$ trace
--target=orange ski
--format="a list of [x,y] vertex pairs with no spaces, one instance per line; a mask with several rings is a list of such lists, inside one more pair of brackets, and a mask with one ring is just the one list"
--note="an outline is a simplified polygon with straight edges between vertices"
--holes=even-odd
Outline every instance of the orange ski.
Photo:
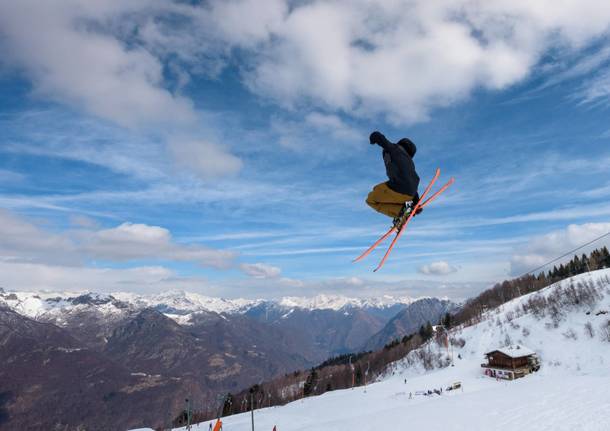
[[[440,175],[440,169],[437,168],[435,175],[425,190],[418,203],[410,212],[407,219],[401,229],[396,235],[381,261],[374,272],[378,271],[384,264],[397,241],[407,226],[410,221],[416,213],[418,209],[423,208],[435,199],[456,181],[452,178],[440,189],[427,199],[426,198],[432,187],[439,177]],[[394,226],[380,238],[370,247],[363,253],[352,262],[360,261],[370,254],[376,247],[394,232],[397,230]]]

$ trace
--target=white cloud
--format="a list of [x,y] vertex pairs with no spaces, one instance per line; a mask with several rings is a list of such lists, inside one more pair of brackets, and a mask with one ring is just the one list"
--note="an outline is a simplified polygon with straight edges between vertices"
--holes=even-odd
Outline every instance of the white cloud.
[[86,232],[81,235],[82,247],[90,256],[115,261],[126,261],[140,259],[160,259],[172,261],[185,261],[197,263],[198,265],[219,268],[228,268],[236,254],[227,251],[217,250],[195,245],[178,245],[173,242],[170,232],[166,229],[161,227],[142,224],[124,223],[117,227],[93,232]]
[[61,235],[48,232],[21,218],[8,211],[0,209],[0,261],[33,261],[66,264],[78,264],[81,260],[72,241]]
[[100,227],[96,219],[82,215],[71,215],[69,218],[70,224],[76,227],[83,228],[91,229]]
[[[525,78],[549,47],[571,52],[608,33],[610,5],[594,0],[569,0],[565,2],[516,0],[430,2],[423,0],[381,0],[290,2],[286,0],[218,0],[192,5],[181,2],[72,0],[48,3],[24,1],[0,4],[0,22],[5,39],[3,52],[32,79],[36,92],[126,125],[154,122],[175,124],[192,123],[198,117],[191,100],[169,88],[180,87],[194,74],[218,73],[227,63],[237,60],[248,88],[285,106],[313,105],[322,110],[364,115],[381,114],[399,123],[425,119],[432,109],[464,100],[475,88],[502,89]],[[164,68],[174,75],[176,83],[164,76]]]
[[18,2],[3,2],[0,8],[0,22],[6,45],[5,50],[16,65],[23,68],[34,84],[34,91],[39,94],[78,107],[82,107],[94,114],[123,125],[131,126],[154,122],[165,124],[194,122],[196,118],[191,101],[178,95],[171,94],[163,85],[163,64],[149,52],[137,46],[128,47],[111,27],[113,21],[128,14],[138,12],[138,8],[150,8],[153,2],[144,2],[138,7],[136,2],[109,3],[97,1],[70,0],[61,2],[43,3],[25,0]]
[[580,91],[576,94],[576,98],[580,99],[582,103],[588,104],[593,103],[607,103],[610,96],[610,70],[606,70],[606,71],[597,75],[586,82]]
[[583,220],[590,219],[594,217],[604,217],[610,215],[610,205],[606,204],[583,204],[579,205],[545,211],[526,213],[518,215],[502,217],[479,218],[467,219],[460,221],[449,221],[444,225],[454,228],[459,228],[485,226],[491,226],[516,223],[545,222],[551,221],[574,220]]
[[178,164],[187,168],[204,178],[215,177],[224,174],[234,174],[240,171],[242,167],[242,161],[238,158],[226,152],[219,146],[204,140],[197,140],[193,139],[179,140],[173,139],[170,143],[170,148],[174,157]]
[[449,264],[448,262],[444,261],[436,261],[438,262],[433,262],[429,264],[421,266],[418,270],[420,273],[428,275],[447,275],[451,273],[457,272],[458,268]]
[[559,70],[556,69],[562,65],[558,65],[555,67],[551,67],[552,75],[544,83],[537,87],[535,91],[538,91],[565,81],[584,76],[605,66],[610,59],[610,47],[604,47],[585,57],[579,57],[572,65]]
[[24,174],[3,169],[0,169],[0,184],[7,183],[11,183],[20,182],[24,180],[25,176]]
[[339,117],[335,115],[324,114],[319,112],[311,112],[304,118],[307,125],[314,127],[320,131],[328,133],[334,140],[341,141],[351,141],[353,145],[357,144],[368,138],[360,132],[347,124]]
[[268,279],[262,278],[253,278],[212,282],[200,277],[181,277],[170,269],[160,266],[142,266],[126,269],[78,267],[32,263],[0,262],[0,286],[8,290],[27,291],[89,291],[105,293],[120,292],[155,293],[172,290],[183,290],[217,297],[238,298],[260,298],[263,291],[268,299],[289,296],[303,296],[310,297],[320,294],[378,298],[384,295],[417,297],[426,296],[448,297],[456,299],[464,299],[477,293],[486,287],[489,283],[454,283],[414,280],[397,280],[389,282],[364,279],[357,283],[349,279],[333,279],[310,281],[278,277]]
[[606,184],[606,185],[589,190],[585,190],[582,194],[587,197],[596,198],[605,197],[610,195],[610,183]]
[[[303,120],[290,120],[276,116],[271,119],[271,131],[281,146],[292,151],[310,154],[314,152],[320,157],[327,157],[340,155],[344,156],[345,148],[357,149],[364,148],[362,142],[368,142],[368,135],[349,124],[338,116],[314,111],[304,116]],[[330,141],[334,145],[325,145]]]
[[[149,31],[151,23],[167,21],[172,13],[181,11],[178,3],[163,3],[153,0],[116,2],[96,0],[66,0],[58,2],[40,2],[25,0],[18,2],[0,2],[0,51],[6,63],[25,74],[31,80],[34,95],[65,104],[75,109],[132,129],[153,130],[160,135],[172,137],[177,133],[192,137],[187,140],[174,141],[172,147],[180,162],[184,162],[183,153],[189,153],[192,163],[182,164],[207,177],[236,172],[241,166],[241,162],[223,147],[209,143],[193,146],[192,141],[200,141],[207,134],[199,124],[201,115],[195,108],[192,100],[176,91],[171,91],[172,80],[168,73],[174,73],[178,88],[189,80],[188,71],[167,59],[172,56],[200,62],[203,58],[180,54],[190,46],[180,43],[187,40],[188,29],[177,27],[179,32],[173,33],[170,27],[163,27],[167,34],[159,34]],[[66,151],[71,155],[93,160],[101,158],[97,149],[90,146]],[[122,164],[123,148],[113,144],[110,154],[116,165]],[[196,8],[182,8],[192,14],[196,13]],[[198,50],[205,44],[199,43]]]
[[474,1],[466,0],[447,2],[360,0],[362,1],[306,2],[295,5],[261,52],[253,53],[255,68],[246,78],[250,88],[287,106],[294,106],[309,101],[320,107],[366,115],[380,113],[397,122],[423,120],[434,107],[446,106],[464,99],[476,88],[501,89],[526,77],[547,47],[576,48],[607,32],[610,19],[610,6],[602,6],[596,1],[567,1],[559,5],[550,1]]
[[253,264],[245,263],[240,265],[241,270],[246,274],[253,278],[264,279],[275,278],[279,277],[281,273],[281,269],[278,267],[269,265],[262,263],[255,263]]
[[263,2],[256,0],[232,0],[228,1],[210,1],[209,14],[197,15],[202,19],[216,32],[220,33],[220,37],[228,41],[232,44],[254,48],[260,43],[268,41],[270,37],[283,23],[289,7],[288,2],[281,0],[267,0]]
[[362,279],[358,277],[348,277],[344,279],[341,280],[344,281],[347,285],[351,285],[355,287],[362,286],[365,284],[365,281]]
[[11,262],[36,262],[46,264],[83,265],[86,259],[101,259],[117,262],[140,260],[158,260],[192,262],[201,266],[223,269],[231,267],[236,254],[232,252],[213,249],[197,245],[175,244],[169,231],[161,227],[142,224],[124,223],[114,228],[106,229],[95,229],[91,228],[60,234],[52,233],[40,228],[30,221],[21,218],[7,211],[0,211],[0,260]]
[[97,292],[127,291],[140,292],[157,292],[173,289],[188,289],[192,291],[199,290],[207,284],[203,278],[193,279],[179,277],[167,268],[156,266],[137,267],[126,269],[79,267],[44,264],[40,263],[26,263],[0,262],[0,278],[2,282],[2,286],[12,290],[37,291],[44,290],[55,291],[59,290],[68,291],[78,291],[87,290]]
[[[397,279],[391,282],[377,279],[370,280],[355,276],[311,280],[282,277],[280,268],[265,263],[244,263],[239,266],[240,270],[250,276],[211,282],[201,277],[183,276],[166,267],[148,262],[185,261],[207,266],[233,268],[234,256],[221,250],[208,249],[200,246],[179,244],[174,241],[170,232],[165,228],[142,224],[124,223],[114,228],[102,229],[87,220],[83,229],[56,234],[43,220],[27,220],[6,211],[0,211],[0,285],[8,289],[27,290],[71,290],[155,292],[171,289],[184,289],[218,296],[237,297],[258,297],[263,290],[269,298],[289,295],[308,296],[320,293],[339,293],[358,296],[378,296],[384,294],[420,296],[425,295],[446,295],[462,298],[484,286],[480,283],[453,283],[449,285],[436,285],[435,282]],[[91,259],[114,262],[129,262],[132,268],[105,268],[102,262],[98,261],[95,267],[87,265]]]
[[[64,112],[58,109],[32,110],[0,118],[0,128],[16,133],[21,138],[16,142],[7,142],[2,149],[10,153],[31,155],[79,161],[103,167],[118,173],[148,181],[164,177],[165,166],[167,162],[167,154],[159,143],[148,137],[138,135],[136,131],[132,131],[89,117],[75,116],[73,112]],[[23,124],[29,124],[26,129]]]
[[[606,233],[610,232],[610,223],[589,223],[580,225],[572,224],[564,229],[554,231],[547,234],[533,237],[524,247],[519,250],[512,256],[510,264],[510,271],[512,275],[519,275],[531,270],[572,250]],[[589,252],[593,249],[601,246],[610,244],[610,238],[606,238],[576,252],[578,255]],[[568,255],[565,260],[571,259],[574,255]],[[546,271],[550,268],[542,268]],[[563,261],[559,261],[555,263],[558,264]]]

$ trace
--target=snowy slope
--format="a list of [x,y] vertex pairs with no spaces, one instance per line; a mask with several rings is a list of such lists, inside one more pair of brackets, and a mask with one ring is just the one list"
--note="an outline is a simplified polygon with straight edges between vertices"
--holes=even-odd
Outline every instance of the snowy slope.
[[[255,415],[256,429],[270,431],[276,424],[278,431],[290,431],[320,429],[327,431],[388,430],[418,429],[423,430],[533,430],[610,430],[610,333],[605,333],[610,317],[610,270],[600,270],[558,283],[538,292],[518,298],[497,309],[487,312],[479,324],[451,331],[451,339],[465,341],[463,347],[454,347],[455,366],[425,370],[420,357],[427,356],[440,363],[449,361],[447,351],[434,340],[392,366],[386,377],[368,387],[330,392],[320,396],[294,402],[285,406],[258,410]],[[537,352],[543,365],[539,372],[514,381],[499,381],[483,376],[480,364],[484,361],[484,353],[510,343],[519,343]],[[570,302],[568,287],[587,282],[599,297],[593,301]],[[249,414],[240,414],[223,419],[225,431],[250,429]],[[556,300],[545,310],[523,312],[525,306],[541,298],[563,300],[558,309]],[[463,389],[430,396],[416,395],[417,391],[445,388],[454,381],[462,382]],[[590,337],[585,324],[590,324],[595,333]],[[199,426],[203,429],[209,428],[206,423]]]

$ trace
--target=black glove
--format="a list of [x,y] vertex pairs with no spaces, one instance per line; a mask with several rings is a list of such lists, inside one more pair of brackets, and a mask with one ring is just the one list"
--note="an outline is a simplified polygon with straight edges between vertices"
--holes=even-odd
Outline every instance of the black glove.
[[384,135],[378,131],[374,131],[374,132],[370,134],[369,140],[371,145],[378,144],[383,141]]
[[412,200],[412,206],[415,207],[419,202],[420,198],[418,193],[416,191],[416,193]]
[[[418,193],[416,191],[416,193],[412,200],[412,208],[416,208],[415,207],[419,202],[420,198]],[[421,207],[416,210],[415,215],[421,214],[420,213],[424,210]]]

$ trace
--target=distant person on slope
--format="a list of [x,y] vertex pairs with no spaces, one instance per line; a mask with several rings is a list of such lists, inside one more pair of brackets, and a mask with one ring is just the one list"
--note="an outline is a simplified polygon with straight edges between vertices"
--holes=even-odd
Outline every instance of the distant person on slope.
[[[395,144],[391,142],[379,131],[374,131],[369,138],[371,145],[376,144],[382,147],[382,153],[389,181],[377,184],[368,195],[366,203],[375,210],[394,219],[394,226],[400,230],[410,211],[419,201],[418,187],[420,179],[415,169],[413,158],[416,152],[416,145],[409,138],[402,138]],[[421,213],[420,208],[416,214]]]

